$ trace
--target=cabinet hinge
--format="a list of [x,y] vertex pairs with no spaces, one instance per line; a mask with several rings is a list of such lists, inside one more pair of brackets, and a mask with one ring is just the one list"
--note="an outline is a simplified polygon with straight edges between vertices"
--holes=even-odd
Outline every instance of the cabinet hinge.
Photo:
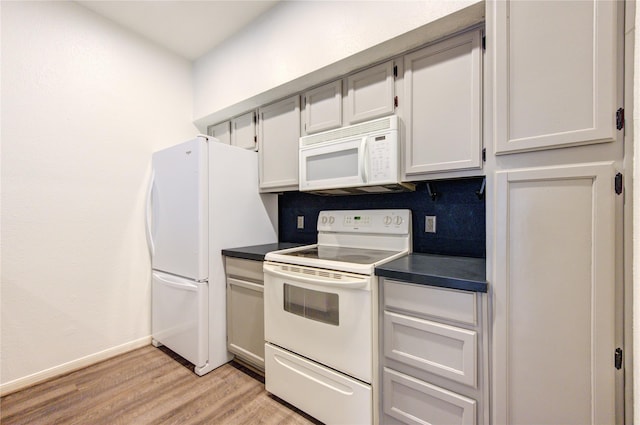
[[486,162],[486,148],[483,148],[482,151],[482,161],[485,162]]
[[393,69],[393,73],[395,79],[396,78],[398,77],[398,69],[397,65],[394,65]]
[[616,112],[616,126],[617,130],[622,130],[624,127],[624,108],[619,108]]
[[486,50],[486,36],[484,35],[483,34],[481,43],[482,45],[482,50]]
[[258,118],[257,114],[254,113],[254,124],[258,125],[257,124],[258,122]]
[[618,347],[615,351],[615,366],[618,370],[622,368],[623,356],[623,351],[622,349]]
[[614,185],[615,191],[618,195],[622,194],[623,190],[623,177],[622,173],[618,172],[615,176]]
[[399,103],[398,100],[398,96],[395,96],[394,99],[394,105],[397,109]]

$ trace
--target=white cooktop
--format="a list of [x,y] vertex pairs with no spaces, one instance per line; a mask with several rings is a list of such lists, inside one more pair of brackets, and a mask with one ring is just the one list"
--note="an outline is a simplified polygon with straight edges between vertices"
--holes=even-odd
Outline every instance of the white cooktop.
[[373,274],[375,266],[392,260],[407,254],[411,251],[411,210],[338,210],[338,211],[321,211],[318,218],[318,244],[287,249],[268,253],[265,258],[268,261],[363,274]]

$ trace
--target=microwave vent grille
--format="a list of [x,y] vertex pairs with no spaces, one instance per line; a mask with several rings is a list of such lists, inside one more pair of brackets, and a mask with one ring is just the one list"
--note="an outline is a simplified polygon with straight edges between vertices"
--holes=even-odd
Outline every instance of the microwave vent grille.
[[388,117],[366,122],[350,126],[302,137],[300,139],[300,146],[308,146],[329,141],[337,140],[349,137],[364,135],[372,132],[388,130],[397,128],[397,116],[390,116]]

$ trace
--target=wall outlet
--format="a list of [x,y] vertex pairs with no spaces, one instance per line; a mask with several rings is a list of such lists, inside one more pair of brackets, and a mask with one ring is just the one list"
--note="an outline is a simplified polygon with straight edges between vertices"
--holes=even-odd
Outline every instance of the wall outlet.
[[304,216],[297,216],[297,229],[304,229]]
[[425,232],[428,233],[436,233],[436,216],[425,216]]

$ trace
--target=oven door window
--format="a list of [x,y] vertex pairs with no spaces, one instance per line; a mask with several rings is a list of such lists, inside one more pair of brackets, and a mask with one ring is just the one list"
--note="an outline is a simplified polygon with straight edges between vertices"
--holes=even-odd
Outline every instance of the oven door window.
[[285,283],[283,287],[284,295],[284,310],[304,318],[332,325],[339,326],[339,298],[338,294],[330,293],[303,288]]

